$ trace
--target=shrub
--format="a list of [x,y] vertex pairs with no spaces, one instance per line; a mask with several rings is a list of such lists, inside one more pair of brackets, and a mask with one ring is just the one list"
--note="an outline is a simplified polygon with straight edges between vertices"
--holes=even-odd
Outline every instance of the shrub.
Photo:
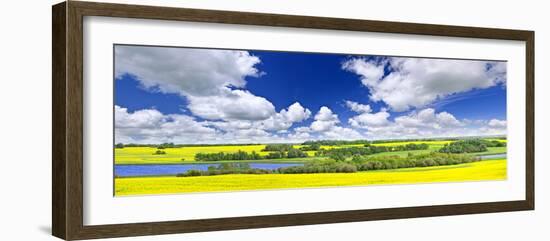
[[159,147],[156,148],[160,149],[171,148],[173,148],[177,146],[173,144],[175,143],[163,143],[157,146]]
[[343,165],[342,165],[337,168],[337,172],[350,173],[357,172],[357,167],[355,165],[349,164],[345,164]]
[[[487,144],[491,142],[489,142],[484,140],[474,139],[470,139],[472,140],[466,140],[456,141],[449,144],[445,144],[439,151],[439,152],[446,153],[465,153],[482,152],[487,151]],[[489,144],[491,145],[495,145],[494,142],[493,144]]]
[[280,168],[277,171],[278,173],[287,174],[315,173],[350,173],[359,171],[355,164],[351,163],[340,162],[332,160],[328,160],[326,161],[321,161],[311,162],[307,163],[302,166],[295,166]]
[[309,156],[304,152],[298,149],[292,148],[290,148],[287,153],[287,158],[301,158]]
[[427,166],[435,166],[438,164],[434,161],[429,159],[430,160],[426,160],[425,162]]
[[203,173],[199,170],[189,170],[183,175],[188,176],[201,176],[202,174]]
[[285,152],[293,148],[293,145],[291,144],[269,144],[265,146],[265,148],[261,151],[281,151]]
[[285,158],[286,156],[284,152],[282,151],[275,151],[277,152],[272,152],[268,153],[265,157],[267,159],[276,159]]
[[198,161],[211,161],[232,160],[259,160],[263,158],[260,155],[254,151],[250,153],[248,153],[244,151],[239,150],[239,151],[232,153],[218,152],[220,153],[196,153],[195,156],[195,160]]
[[316,156],[327,156],[340,161],[348,157],[351,157],[355,155],[360,155],[360,156],[373,154],[388,151],[388,148],[384,146],[372,146],[368,145],[363,147],[350,147],[336,148],[325,150],[324,149],[320,150],[316,153]]
[[427,150],[429,147],[429,145],[425,143],[416,144],[412,143],[408,143],[410,144],[395,146],[391,147],[391,151],[401,151],[418,150]]
[[250,165],[247,163],[223,163],[217,166],[208,166],[208,170],[204,171],[196,170],[188,170],[187,172],[178,174],[175,176],[179,177],[202,176],[218,175],[235,174],[266,174],[273,173],[271,170],[257,169],[250,168]]
[[506,143],[505,142],[501,142],[496,140],[488,141],[486,139],[484,144],[488,147],[506,147]]
[[335,153],[331,153],[329,157],[334,160],[337,161],[345,161],[346,157],[344,153],[338,152],[333,152]]

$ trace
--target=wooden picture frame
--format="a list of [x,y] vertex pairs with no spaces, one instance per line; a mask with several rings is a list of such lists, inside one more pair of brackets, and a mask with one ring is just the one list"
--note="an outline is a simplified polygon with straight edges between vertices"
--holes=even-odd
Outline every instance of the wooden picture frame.
[[[423,24],[331,18],[222,11],[101,3],[68,1],[53,6],[52,24],[53,28],[52,55],[53,106],[52,163],[52,231],[54,236],[69,240],[180,233],[302,225],[438,216],[530,210],[534,209],[534,33],[530,31]],[[526,69],[526,114],[525,199],[485,203],[409,207],[308,213],[194,220],[88,226],[83,224],[83,90],[83,16],[98,16],[217,23],[322,29],[458,37],[470,38],[525,41],[526,45],[525,53]]]

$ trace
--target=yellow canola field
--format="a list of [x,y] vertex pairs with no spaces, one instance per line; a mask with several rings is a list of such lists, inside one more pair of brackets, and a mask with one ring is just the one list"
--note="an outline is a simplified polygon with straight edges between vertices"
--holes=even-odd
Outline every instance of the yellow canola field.
[[352,186],[399,184],[475,181],[500,180],[506,180],[506,159],[499,159],[449,166],[444,166],[372,171],[352,173],[327,173],[305,174],[263,174],[258,175],[248,174],[240,174],[192,177],[149,177],[115,178],[115,195],[119,196],[132,195],[159,194],[191,193],[196,192],[221,192],[251,190],[284,189],[297,188]]

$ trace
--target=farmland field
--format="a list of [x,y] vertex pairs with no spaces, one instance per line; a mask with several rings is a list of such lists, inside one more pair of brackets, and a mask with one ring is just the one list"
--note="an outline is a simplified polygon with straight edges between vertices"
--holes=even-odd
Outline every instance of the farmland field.
[[[384,152],[371,155],[374,156],[406,156],[410,154],[422,154],[431,152],[436,151],[443,146],[435,145],[430,145],[429,149],[427,150],[416,150],[408,151],[388,152]],[[466,155],[484,155],[501,154],[506,153],[506,147],[487,147],[488,150],[484,152],[470,153]]]
[[471,163],[448,166],[443,166],[372,171],[351,173],[326,173],[304,174],[266,174],[262,175],[244,174],[239,174],[208,176],[190,177],[183,178],[179,177],[143,177],[115,178],[115,195],[119,196],[130,195],[162,194],[181,193],[234,191],[301,188],[347,186],[424,183],[499,180],[506,180],[506,159],[497,159]]
[[[393,141],[371,144],[375,148],[383,148],[384,151],[363,155],[364,162],[370,159],[392,161],[402,160],[410,161],[419,156],[428,156],[427,162],[444,159],[443,164],[424,164],[394,168],[394,167],[370,170],[356,170],[347,173],[338,171],[318,172],[285,173],[278,169],[282,167],[314,165],[338,160],[328,154],[320,154],[315,151],[305,151],[307,157],[269,159],[265,156],[277,151],[265,151],[267,144],[237,145],[203,145],[166,147],[160,149],[156,146],[132,147],[115,148],[115,196],[132,195],[233,191],[348,186],[449,182],[495,180],[502,180],[506,178],[506,146],[487,147],[484,151],[458,154],[464,158],[488,156],[473,162],[445,164],[453,159],[449,154],[438,153],[440,149],[457,140],[427,140],[425,141]],[[260,154],[256,159],[240,159],[196,160],[196,154],[236,153],[240,151]],[[337,144],[333,145],[320,145],[319,149],[328,151],[366,150],[365,144]],[[271,169],[266,173],[243,173],[234,168],[243,163],[249,168],[261,169]],[[221,168],[225,163],[232,172],[217,174],[207,174],[213,172],[209,168]],[[353,161],[350,155],[336,163],[349,166]],[[397,149],[409,145],[414,145],[426,144],[423,149]],[[310,145],[289,145],[296,150],[310,147]],[[181,176],[194,170],[196,176]],[[494,139],[484,139],[490,141],[506,142],[506,140]],[[154,154],[161,150],[164,154]]]
[[180,163],[184,161],[194,161],[195,155],[197,153],[235,152],[240,150],[250,152],[254,151],[260,153],[260,155],[267,155],[267,152],[261,152],[261,150],[265,148],[265,145],[259,145],[225,146],[222,145],[218,146],[195,146],[172,148],[165,149],[166,153],[165,155],[152,155],[158,149],[155,147],[126,147],[122,149],[115,149],[115,164],[151,164],[174,163]]
[[[240,151],[250,152],[254,151],[263,156],[267,156],[269,152],[262,151],[266,145],[222,145],[200,146],[189,146],[163,149],[167,153],[163,155],[156,155],[152,154],[158,149],[155,147],[135,147],[115,148],[115,164],[177,164],[195,161],[195,154],[200,153],[214,153],[223,152],[230,153]],[[429,145],[429,150],[424,150],[401,151],[393,152],[384,152],[375,154],[372,156],[405,156],[409,153],[414,154],[428,153],[439,149],[452,141],[438,141],[396,141],[384,143],[371,144],[374,146],[396,146],[410,144],[418,144],[425,143]],[[489,147],[487,152],[475,153],[475,155],[482,155],[506,153],[506,147]],[[329,149],[336,148],[357,147],[364,146],[361,144],[329,146],[324,145],[320,148]],[[300,161],[307,161],[316,160],[321,158],[314,157],[316,151],[306,151],[309,157],[305,158],[300,158]],[[290,161],[294,162],[297,160],[279,159],[272,160],[260,160],[271,162],[286,162]],[[304,145],[293,145],[294,148],[304,147]],[[498,140],[504,142],[507,140]]]

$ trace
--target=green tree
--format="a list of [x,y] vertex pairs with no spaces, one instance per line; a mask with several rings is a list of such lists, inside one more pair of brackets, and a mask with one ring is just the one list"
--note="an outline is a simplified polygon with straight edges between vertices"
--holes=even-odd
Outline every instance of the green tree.
[[292,148],[290,148],[287,153],[287,158],[298,158],[307,157],[307,153],[304,152],[298,149]]

